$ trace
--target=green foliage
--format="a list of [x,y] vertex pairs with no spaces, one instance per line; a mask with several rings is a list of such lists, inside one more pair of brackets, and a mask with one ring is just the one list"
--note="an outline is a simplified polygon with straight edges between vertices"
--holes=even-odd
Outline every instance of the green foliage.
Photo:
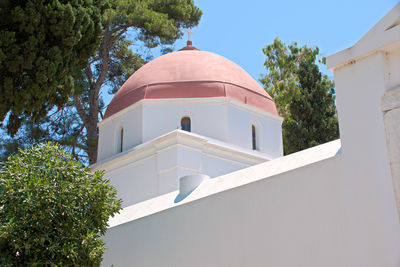
[[89,168],[85,168],[57,145],[48,142],[48,144],[27,148],[10,157],[0,168],[0,233],[0,266],[99,266],[104,249],[103,242],[100,238],[106,231],[108,218],[120,210],[121,206],[120,201],[115,199],[116,191],[108,182],[102,178],[103,172],[99,171],[93,174]]
[[63,0],[46,1],[42,0],[4,0],[0,6],[0,122],[8,116],[7,126],[9,134],[15,134],[22,122],[26,119],[37,121],[44,116],[55,106],[61,108],[73,91],[74,86],[73,77],[74,70],[85,66],[89,57],[93,55],[98,47],[102,30],[100,23],[102,14],[107,6],[105,0],[75,0],[71,1]]
[[[142,53],[137,52],[144,48],[148,50],[157,46],[161,46],[163,51],[168,51],[175,40],[181,36],[184,27],[193,27],[197,25],[202,14],[201,10],[196,7],[192,0],[108,0],[109,8],[104,13],[101,23],[103,30],[99,49],[95,55],[86,61],[85,68],[76,70],[73,76],[74,80],[74,95],[69,98],[69,102],[59,109],[53,109],[48,116],[43,118],[38,122],[26,120],[15,138],[4,137],[0,145],[0,151],[3,155],[10,154],[15,148],[25,144],[33,144],[37,142],[50,141],[57,142],[83,162],[93,164],[97,158],[97,140],[98,136],[97,123],[103,116],[105,108],[103,97],[108,94],[112,95],[119,89],[129,76],[145,63]],[[136,47],[136,54],[131,50]]]
[[267,58],[264,64],[267,69],[267,73],[261,80],[267,91],[273,98],[280,114],[284,119],[282,126],[284,153],[289,154],[298,151],[339,138],[338,122],[336,114],[334,84],[330,81],[326,75],[322,75],[317,64],[325,64],[325,58],[318,60],[319,49],[305,46],[299,48],[295,42],[288,46],[282,43],[279,39],[275,39],[273,44],[266,46],[263,51]]

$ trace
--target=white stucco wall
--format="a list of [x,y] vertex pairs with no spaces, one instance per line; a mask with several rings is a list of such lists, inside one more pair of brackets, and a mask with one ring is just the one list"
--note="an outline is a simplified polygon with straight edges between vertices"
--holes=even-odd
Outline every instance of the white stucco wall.
[[277,122],[274,117],[266,116],[263,114],[246,110],[236,106],[227,106],[228,126],[227,138],[228,142],[234,144],[250,149],[252,149],[252,138],[251,140],[252,125],[256,126],[256,137],[258,150],[277,157],[283,155],[282,137],[281,130],[281,124]]
[[111,221],[112,226],[106,234],[105,241],[109,245],[104,257],[103,266],[185,266],[343,266],[361,267],[392,266],[400,266],[400,233],[394,203],[389,201],[394,196],[390,192],[390,187],[382,186],[376,191],[364,180],[377,179],[372,173],[365,175],[359,166],[352,171],[344,169],[345,156],[339,152],[340,142],[336,141],[295,154],[251,167],[211,180],[204,182],[181,203],[173,203],[178,191],[132,206],[122,213],[120,218]]
[[400,146],[399,148],[400,140],[400,87],[397,87],[386,92],[383,98],[382,109],[384,116],[384,120],[386,132],[386,138],[389,155],[390,165],[391,169],[392,177],[399,215],[400,220]]
[[[191,131],[195,133],[209,137],[214,139],[226,141],[227,137],[226,102],[217,99],[190,99],[156,100],[146,101],[144,111],[143,122],[144,142],[151,140],[173,130],[181,128],[181,119],[186,116],[191,118]],[[163,119],[160,122],[157,118]]]
[[[371,179],[365,178],[364,183],[378,189],[390,183],[392,187],[391,191],[397,192],[397,199],[400,199],[399,191],[396,186],[400,181],[400,168],[394,166],[400,166],[400,147],[396,141],[396,134],[392,134],[396,127],[390,125],[400,125],[400,115],[387,116],[389,110],[394,109],[396,105],[390,107],[386,106],[386,96],[400,87],[400,2],[364,36],[353,46],[327,58],[327,62],[329,69],[334,72],[335,82],[337,89],[337,103],[340,125],[340,130],[343,146],[343,150],[349,159],[346,163],[351,170],[353,162],[362,162],[367,166],[374,166],[374,168],[363,168],[362,176],[369,177],[369,172],[373,172],[375,177],[380,179]],[[397,126],[397,134],[400,134],[400,130]]]
[[100,123],[99,126],[98,157],[98,162],[111,157],[119,153],[118,148],[118,140],[120,133],[120,129],[123,128],[124,133],[123,146],[123,150],[125,151],[142,143],[143,143],[143,133],[142,129],[143,119],[143,112],[142,103],[136,103],[138,104],[130,108],[129,112],[124,111],[120,112],[115,120],[111,119],[106,121],[106,123]]
[[257,130],[258,150],[275,158],[283,155],[281,129],[282,118],[229,98],[218,97],[216,98],[178,99],[144,99],[108,118],[99,124],[99,137],[98,158],[99,162],[118,154],[117,146],[120,128],[124,128],[124,150],[127,150],[172,131],[180,128],[181,119],[187,115],[191,120],[191,132],[248,149],[252,149],[252,138],[251,125],[256,124]]

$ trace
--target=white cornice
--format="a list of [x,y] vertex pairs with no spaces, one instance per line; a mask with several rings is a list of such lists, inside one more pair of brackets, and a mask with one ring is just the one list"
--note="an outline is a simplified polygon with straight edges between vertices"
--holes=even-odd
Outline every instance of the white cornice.
[[264,153],[246,149],[220,141],[189,132],[183,131],[178,129],[147,142],[115,155],[92,165],[91,166],[92,170],[106,169],[108,172],[130,164],[150,157],[163,150],[173,148],[177,146],[182,146],[189,149],[207,154],[215,155],[222,158],[226,158],[227,160],[234,161],[246,164],[250,163],[255,164],[273,159],[272,157]]

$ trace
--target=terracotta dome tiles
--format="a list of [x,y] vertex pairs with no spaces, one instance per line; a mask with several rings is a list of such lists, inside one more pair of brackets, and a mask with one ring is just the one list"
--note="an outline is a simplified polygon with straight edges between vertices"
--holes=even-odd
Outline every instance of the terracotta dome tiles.
[[114,114],[143,99],[197,98],[216,97],[228,97],[273,114],[278,115],[275,103],[265,90],[245,71],[233,62],[223,57],[213,53],[198,50],[193,47],[194,49],[186,49],[164,55],[146,64],[131,76],[118,91],[107,108],[105,118],[109,117]]

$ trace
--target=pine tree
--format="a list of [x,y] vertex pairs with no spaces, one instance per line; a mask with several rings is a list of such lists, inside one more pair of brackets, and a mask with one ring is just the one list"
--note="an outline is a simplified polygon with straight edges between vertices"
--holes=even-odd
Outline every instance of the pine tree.
[[132,45],[141,46],[150,49],[159,46],[168,50],[176,39],[182,36],[183,27],[192,27],[197,25],[202,14],[201,10],[196,7],[192,0],[172,0],[166,1],[134,0],[130,1],[118,0],[108,0],[110,7],[105,13],[101,22],[103,32],[100,42],[100,46],[96,54],[87,61],[84,69],[77,69],[74,75],[74,94],[63,108],[53,111],[47,116],[41,119],[39,123],[26,120],[16,138],[4,137],[0,147],[1,154],[6,155],[12,153],[12,150],[27,144],[34,144],[38,142],[52,141],[60,144],[82,162],[93,164],[97,159],[97,144],[98,134],[97,123],[102,119],[105,107],[103,96],[107,94],[113,95],[116,91],[131,74],[144,64],[145,60],[142,55],[132,52]]
[[[337,139],[339,135],[337,116],[336,117],[334,83],[328,79],[328,77],[320,72],[317,59],[319,52],[318,48],[303,47],[299,48],[296,43],[288,46],[282,43],[279,39],[275,39],[273,44],[267,46],[263,49],[263,53],[267,56],[265,63],[268,72],[261,81],[264,85],[266,90],[275,100],[280,115],[284,117],[284,121],[282,125],[284,153],[289,154],[295,152],[320,144]],[[326,59],[322,58],[319,63],[324,64]]]
[[49,110],[56,106],[60,109],[73,92],[74,88],[73,74],[76,68],[81,68],[85,66],[87,61],[95,52],[98,47],[102,30],[100,25],[101,17],[107,6],[105,0],[84,0],[78,1],[56,0],[52,1],[36,0],[5,0],[0,2],[0,121],[6,120],[7,129],[10,134],[15,134],[24,120],[32,120],[37,121],[41,118],[45,117]]

